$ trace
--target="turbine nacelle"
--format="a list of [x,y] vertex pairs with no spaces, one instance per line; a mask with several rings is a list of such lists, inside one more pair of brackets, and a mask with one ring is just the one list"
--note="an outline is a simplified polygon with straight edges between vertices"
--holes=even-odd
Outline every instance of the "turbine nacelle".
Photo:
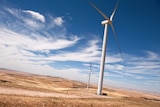
[[100,23],[103,25],[108,24],[112,24],[112,21],[110,20],[105,20]]

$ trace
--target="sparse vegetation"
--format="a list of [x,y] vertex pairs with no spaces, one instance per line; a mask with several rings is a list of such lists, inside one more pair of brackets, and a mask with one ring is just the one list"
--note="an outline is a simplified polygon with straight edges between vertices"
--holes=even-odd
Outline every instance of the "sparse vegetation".
[[160,103],[158,102],[153,102],[147,101],[143,99],[139,98],[108,98],[110,99],[102,98],[67,98],[49,97],[35,97],[27,96],[9,95],[0,95],[0,107],[160,107]]
[[[104,88],[104,94],[106,94],[102,97],[95,95],[96,91],[96,87],[92,85],[92,89],[91,87],[89,91],[85,89],[86,84],[69,80],[65,79],[52,77],[35,75],[16,72],[12,72],[1,70],[0,71],[0,107],[160,107],[160,100],[159,96],[156,96],[142,93],[124,90],[120,90],[112,88]],[[1,90],[4,89],[10,89],[11,93],[6,93]],[[36,92],[43,92],[44,94],[40,96],[36,95]],[[16,94],[12,90],[16,91],[17,90],[21,94]],[[52,93],[52,96],[45,96],[45,93],[47,94]],[[28,92],[30,92],[31,90],[34,95],[32,95],[26,93]],[[53,94],[61,94],[61,96],[56,96]],[[25,89],[25,93],[24,95],[24,91]]]

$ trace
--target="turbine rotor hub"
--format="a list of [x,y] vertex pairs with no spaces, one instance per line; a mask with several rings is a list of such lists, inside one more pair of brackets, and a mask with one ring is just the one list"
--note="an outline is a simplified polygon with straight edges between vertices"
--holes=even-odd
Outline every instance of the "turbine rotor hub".
[[112,22],[111,20],[105,20],[101,22],[102,25],[109,24],[113,23]]

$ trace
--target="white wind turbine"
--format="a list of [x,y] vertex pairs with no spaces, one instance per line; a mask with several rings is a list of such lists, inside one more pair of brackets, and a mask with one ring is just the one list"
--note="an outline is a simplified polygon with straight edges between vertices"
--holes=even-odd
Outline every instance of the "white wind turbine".
[[[105,19],[105,20],[100,23],[105,26],[104,33],[103,41],[102,50],[101,60],[100,69],[99,79],[98,86],[97,94],[100,95],[102,94],[103,78],[105,65],[106,50],[107,41],[108,33],[108,25],[110,25],[113,31],[115,39],[116,39],[116,42],[118,46],[120,52],[121,54],[121,51],[117,36],[116,35],[112,22],[113,20],[113,18],[117,9],[119,2],[119,0],[118,1],[110,17],[110,18],[106,15],[100,10],[91,2],[89,2]],[[122,53],[121,56],[122,58]]]
[[90,83],[90,79],[92,71],[92,67],[91,62],[90,60],[90,71],[88,77],[87,88],[89,91]]

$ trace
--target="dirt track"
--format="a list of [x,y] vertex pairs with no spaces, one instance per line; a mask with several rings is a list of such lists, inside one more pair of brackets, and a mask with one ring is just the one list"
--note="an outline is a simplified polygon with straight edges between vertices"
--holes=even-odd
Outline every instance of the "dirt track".
[[42,92],[29,90],[15,88],[1,87],[0,88],[0,94],[4,94],[19,95],[32,96],[47,97],[57,97],[72,98],[77,98],[78,96],[73,95],[69,95],[57,93]]
[[66,94],[53,92],[43,92],[30,90],[22,89],[15,88],[5,87],[0,87],[0,94],[15,95],[19,95],[30,96],[45,97],[55,97],[70,98],[109,98],[111,97],[103,96],[98,96],[98,95],[85,91],[87,92],[81,92],[74,95],[70,94]]

